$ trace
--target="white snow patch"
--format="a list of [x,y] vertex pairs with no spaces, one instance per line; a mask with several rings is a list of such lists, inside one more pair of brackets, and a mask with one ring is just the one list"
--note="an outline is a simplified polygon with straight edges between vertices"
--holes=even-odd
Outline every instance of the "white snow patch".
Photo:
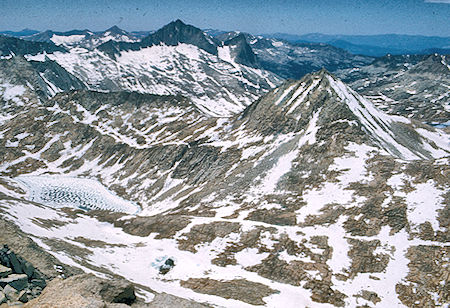
[[338,171],[344,171],[342,175],[337,177],[343,187],[354,181],[363,182],[367,183],[373,178],[368,175],[365,166],[366,161],[369,159],[371,151],[376,151],[376,149],[372,147],[362,144],[351,143],[346,147],[346,151],[350,152],[341,157],[336,157],[333,162],[333,165],[331,165],[329,170]]
[[280,47],[284,45],[283,42],[279,41],[272,41],[272,46],[276,47]]
[[45,62],[46,60],[46,56],[47,56],[46,52],[45,52],[34,55],[24,55],[24,56],[27,60],[28,61],[32,61]]
[[0,84],[0,93],[6,101],[11,100],[19,104],[21,103],[20,99],[19,98],[25,93],[26,89],[23,85],[14,85],[7,83],[2,83],[4,84]]
[[416,227],[422,223],[426,222],[430,222],[434,230],[439,230],[439,223],[437,220],[437,211],[444,207],[443,191],[436,188],[433,181],[431,179],[425,183],[415,184],[415,190],[409,193],[406,198],[406,201],[408,205],[408,220]]
[[246,267],[253,266],[261,263],[261,261],[265,259],[269,254],[270,253],[258,253],[258,249],[254,248],[245,248],[244,250],[237,252],[234,256],[238,264],[245,268]]
[[231,56],[230,46],[220,46],[222,47],[218,47],[218,54],[219,58],[223,60],[224,61],[231,63],[234,63],[234,61]]
[[78,42],[82,41],[85,37],[85,35],[74,35],[66,36],[58,35],[54,34],[51,38],[50,40],[57,45],[71,45]]

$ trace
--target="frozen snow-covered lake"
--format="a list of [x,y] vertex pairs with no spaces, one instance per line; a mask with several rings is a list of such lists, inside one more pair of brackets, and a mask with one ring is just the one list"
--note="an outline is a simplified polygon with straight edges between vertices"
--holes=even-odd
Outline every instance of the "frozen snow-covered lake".
[[140,208],[137,204],[123,199],[113,193],[103,186],[100,182],[90,179],[60,176],[20,176],[14,179],[21,183],[27,192],[28,200],[36,202],[48,206],[56,208],[71,207],[89,210],[99,209],[134,214],[138,212]]

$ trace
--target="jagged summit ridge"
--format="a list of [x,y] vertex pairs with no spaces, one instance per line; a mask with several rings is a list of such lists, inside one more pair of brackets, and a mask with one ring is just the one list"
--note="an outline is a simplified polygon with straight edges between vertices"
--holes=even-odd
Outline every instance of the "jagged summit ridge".
[[450,73],[449,56],[443,55],[434,54],[429,56],[423,61],[419,63],[411,69],[410,73],[427,73],[431,71],[439,74],[447,77]]
[[137,38],[132,34],[116,26],[114,26],[104,31],[94,32],[87,29],[83,30],[74,30],[63,32],[58,32],[49,30],[23,38],[32,41],[53,43],[59,46],[63,46],[69,49],[79,47],[86,48],[91,50],[109,41],[131,43],[137,41]]

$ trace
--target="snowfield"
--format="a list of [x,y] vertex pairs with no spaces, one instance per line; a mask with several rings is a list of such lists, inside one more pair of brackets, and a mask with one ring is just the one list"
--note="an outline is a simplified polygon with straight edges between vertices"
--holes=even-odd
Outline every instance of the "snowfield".
[[92,179],[88,179],[59,176],[20,176],[15,179],[22,184],[27,192],[27,199],[31,201],[43,204],[55,208],[70,207],[88,210],[106,210],[134,214],[140,211],[140,207],[132,202],[126,201],[105,188],[102,184]]

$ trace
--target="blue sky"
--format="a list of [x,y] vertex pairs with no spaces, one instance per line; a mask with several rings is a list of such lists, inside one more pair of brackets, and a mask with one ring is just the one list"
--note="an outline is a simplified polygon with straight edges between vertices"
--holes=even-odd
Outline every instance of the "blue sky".
[[75,29],[105,30],[115,24],[126,30],[155,30],[175,19],[180,19],[201,28],[209,28],[225,30],[239,30],[256,34],[279,32],[298,34],[317,32],[329,34],[382,34],[387,33],[450,36],[450,0],[258,0],[193,0],[189,1],[173,0],[121,0],[0,0],[0,30],[19,30],[26,28],[41,30],[50,29],[60,31]]

